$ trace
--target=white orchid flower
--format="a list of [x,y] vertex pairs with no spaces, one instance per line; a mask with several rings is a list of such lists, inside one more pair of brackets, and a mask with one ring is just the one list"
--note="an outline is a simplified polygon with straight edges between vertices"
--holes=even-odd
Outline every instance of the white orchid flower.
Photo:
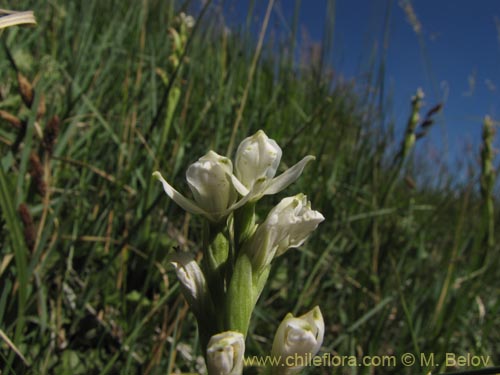
[[[265,195],[275,194],[281,191],[298,179],[307,163],[315,158],[310,155],[305,157],[299,162],[278,176],[274,177],[281,159],[282,151],[275,141],[268,138],[263,131],[259,130],[256,134],[243,140],[239,146],[236,155],[236,176],[233,172],[233,166],[230,159],[211,151],[189,167],[186,173],[187,180],[194,197],[194,201],[185,197],[171,186],[158,171],[154,172],[153,176],[162,182],[163,187],[168,196],[184,209],[190,213],[203,215],[213,222],[218,222],[226,217],[231,212],[249,202],[255,202]],[[243,197],[236,202],[237,192]]]
[[174,266],[178,280],[180,282],[182,291],[188,303],[196,314],[203,313],[204,310],[209,307],[209,295],[206,280],[200,267],[194,258],[193,254],[185,252],[175,252],[170,258],[170,263]]
[[207,351],[207,359],[208,375],[241,375],[243,368],[243,360],[245,348],[244,336],[240,332],[232,331],[226,331],[212,336],[208,344]]
[[181,23],[186,25],[186,27],[190,29],[194,27],[195,23],[195,19],[190,15],[187,15],[183,12],[182,11],[179,15],[179,16]]
[[281,191],[298,179],[307,163],[315,159],[315,157],[310,155],[305,157],[299,162],[278,176],[274,178],[281,159],[282,151],[278,144],[273,140],[268,138],[264,131],[260,130],[253,135],[243,140],[237,149],[235,161],[235,174],[238,180],[234,185],[235,187],[242,196],[250,195],[249,201],[256,201],[265,195],[275,194]]
[[[272,349],[272,356],[280,360],[280,364],[276,369],[275,373],[284,374],[290,374],[298,372],[307,364],[308,359],[317,354],[322,344],[324,336],[325,328],[324,321],[320,310],[318,305],[306,314],[299,317],[295,317],[290,313],[285,317],[278,328],[274,338]],[[302,360],[297,358],[302,357]]]
[[284,198],[279,204],[270,211],[265,221],[259,225],[252,238],[243,246],[249,255],[255,268],[260,269],[270,264],[274,258],[281,255],[287,250],[292,247],[300,247],[310,235],[324,219],[323,215],[319,212],[311,209],[311,205],[304,194],[299,194],[295,196]]
[[186,174],[186,179],[194,197],[194,201],[187,198],[172,187],[162,176],[159,171],[153,172],[154,177],[160,180],[167,195],[186,211],[195,214],[199,214],[204,216],[213,222],[218,222],[225,218],[230,212],[246,203],[250,197],[243,198],[236,203],[237,193],[233,183],[240,185],[233,173],[233,169],[231,160],[210,150],[206,155],[202,157],[196,162],[188,167]]

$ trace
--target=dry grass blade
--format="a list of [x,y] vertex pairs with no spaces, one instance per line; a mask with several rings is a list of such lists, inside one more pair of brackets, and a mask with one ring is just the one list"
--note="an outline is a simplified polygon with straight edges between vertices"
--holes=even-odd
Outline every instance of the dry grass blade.
[[[114,184],[118,183],[117,182],[115,177],[87,163],[77,160],[71,159],[64,157],[54,157],[54,159],[77,166],[83,167],[87,168],[97,175],[105,179]],[[123,187],[130,195],[134,195],[138,193],[132,188],[128,185],[124,185]]]
[[24,356],[16,346],[9,338],[4,332],[4,331],[0,329],[0,337],[16,354],[24,363],[27,366],[29,366],[29,362],[27,360]]
[[18,25],[28,24],[32,25],[36,25],[36,20],[33,11],[23,11],[19,12],[2,9],[0,9],[0,29]]

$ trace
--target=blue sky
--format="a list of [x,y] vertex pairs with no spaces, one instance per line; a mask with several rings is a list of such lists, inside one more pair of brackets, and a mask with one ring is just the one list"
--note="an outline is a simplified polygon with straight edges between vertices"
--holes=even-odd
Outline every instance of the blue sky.
[[[336,72],[348,78],[357,78],[364,72],[374,45],[378,45],[378,53],[382,53],[384,22],[387,6],[391,6],[391,12],[387,58],[386,83],[393,99],[392,114],[400,128],[404,128],[409,109],[410,98],[420,86],[426,94],[426,109],[443,100],[445,107],[437,125],[432,130],[427,144],[443,154],[448,150],[446,162],[450,163],[463,156],[466,143],[471,143],[477,151],[481,137],[481,127],[484,116],[489,115],[495,120],[500,118],[500,0],[484,0],[473,2],[469,0],[420,0],[410,2],[421,29],[415,30],[415,22],[410,22],[401,1],[367,0],[336,0],[335,5],[334,47],[332,54],[332,65]],[[320,42],[323,38],[327,0],[302,0],[299,21],[302,30],[307,30],[310,40]],[[276,0],[270,24],[281,29],[285,34],[291,22],[296,0]],[[249,1],[245,0],[226,1],[226,20],[230,26],[242,22],[246,17]],[[256,14],[254,27],[258,31],[264,15],[267,1],[256,0]],[[303,33],[299,32],[296,39],[301,43]]]

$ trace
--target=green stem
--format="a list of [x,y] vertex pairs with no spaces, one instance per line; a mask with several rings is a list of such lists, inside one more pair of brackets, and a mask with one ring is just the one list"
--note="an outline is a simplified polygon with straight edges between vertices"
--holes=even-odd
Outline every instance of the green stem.
[[222,225],[205,222],[203,229],[203,249],[204,255],[202,264],[203,272],[206,278],[207,284],[214,306],[218,332],[222,332],[224,327],[225,279],[226,271],[229,255],[229,241],[222,229],[226,228]]
[[234,228],[235,244],[237,248],[252,235],[255,230],[255,202],[249,202],[234,212]]

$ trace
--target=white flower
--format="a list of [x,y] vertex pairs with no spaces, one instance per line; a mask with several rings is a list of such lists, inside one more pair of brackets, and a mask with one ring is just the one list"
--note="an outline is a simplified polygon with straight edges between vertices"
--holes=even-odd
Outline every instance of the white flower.
[[179,15],[179,16],[181,23],[185,24],[189,29],[193,28],[195,24],[195,20],[194,19],[191,15],[187,15],[183,12],[182,11]]
[[[272,350],[272,356],[281,360],[279,368],[277,369],[286,374],[297,372],[301,370],[310,358],[317,354],[322,344],[325,330],[324,321],[320,310],[318,306],[306,314],[299,317],[294,317],[289,312],[278,328],[274,338]],[[298,357],[302,357],[302,360],[297,360]]]
[[208,375],[241,375],[243,368],[243,358],[245,349],[244,336],[240,332],[230,331],[226,331],[212,336],[208,344],[207,351],[207,359]]
[[282,150],[274,140],[268,138],[261,129],[255,134],[245,139],[241,142],[236,153],[235,166],[237,178],[250,190],[257,179],[262,178],[273,179],[280,162],[282,154]]
[[195,200],[201,207],[208,212],[222,212],[228,208],[236,199],[237,195],[231,181],[232,169],[232,164],[230,159],[219,155],[209,150],[208,154],[199,159],[198,161],[188,167],[186,174],[186,178]]
[[250,194],[250,201],[255,201],[266,195],[275,194],[281,191],[298,179],[307,163],[315,158],[309,155],[305,157],[298,163],[277,177],[274,177],[280,162],[282,154],[282,150],[274,140],[268,138],[264,131],[260,130],[257,133],[243,140],[237,149],[235,163],[235,174],[241,184],[235,183],[235,187],[241,195],[245,196]]
[[252,261],[252,263],[257,270],[270,264],[273,258],[281,255],[290,248],[300,246],[324,219],[323,215],[319,212],[311,209],[311,205],[304,194],[295,195],[297,196],[284,198],[277,206],[272,209],[263,223],[259,225],[253,236],[244,246]]
[[241,200],[236,203],[237,194],[233,184],[236,179],[232,172],[233,167],[230,159],[219,155],[213,151],[209,151],[206,155],[202,157],[196,162],[188,167],[186,174],[187,181],[195,199],[193,201],[185,197],[172,187],[162,176],[158,171],[154,172],[153,176],[162,182],[164,190],[169,197],[174,200],[177,204],[190,213],[203,215],[213,222],[218,222],[226,217],[230,212],[246,203],[250,197]]
[[196,315],[209,308],[209,295],[205,278],[203,273],[198,264],[195,260],[193,254],[185,252],[176,252],[170,258],[170,263],[174,266],[178,280],[179,280],[183,294]]
[[[163,187],[168,196],[184,209],[191,213],[203,215],[213,222],[218,222],[225,218],[234,210],[249,202],[255,202],[265,195],[276,194],[294,182],[301,174],[306,164],[315,158],[310,155],[305,157],[299,162],[278,176],[274,178],[281,158],[282,151],[275,141],[268,138],[263,131],[259,130],[256,134],[243,140],[239,146],[236,155],[236,175],[233,174],[233,166],[230,159],[211,151],[189,167],[186,173],[187,180],[194,197],[194,201],[185,197],[172,187],[157,170],[152,175],[162,182]],[[237,193],[243,196],[237,201]]]

